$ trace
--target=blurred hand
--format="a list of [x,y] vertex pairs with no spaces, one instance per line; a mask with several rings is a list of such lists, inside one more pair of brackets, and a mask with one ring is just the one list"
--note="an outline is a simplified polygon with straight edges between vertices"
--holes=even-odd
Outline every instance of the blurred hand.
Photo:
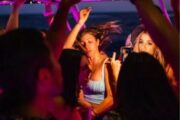
[[91,11],[91,7],[87,7],[80,10],[80,18],[78,23],[82,25],[86,22],[88,18]]
[[15,0],[15,4],[14,2],[13,7],[15,9],[19,9],[25,2],[25,0]]
[[120,60],[117,59],[116,61],[116,52],[113,52],[112,58],[110,60],[110,64],[112,71],[114,77],[116,81],[113,82],[117,82],[120,70],[121,66],[121,64]]

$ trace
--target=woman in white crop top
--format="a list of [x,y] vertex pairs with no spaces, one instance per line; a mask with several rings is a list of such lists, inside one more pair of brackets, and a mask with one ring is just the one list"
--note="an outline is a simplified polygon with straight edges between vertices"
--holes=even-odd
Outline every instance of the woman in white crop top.
[[91,116],[95,117],[96,116],[100,115],[107,111],[111,108],[113,104],[113,100],[112,93],[109,82],[109,78],[107,66],[105,63],[107,59],[108,58],[104,52],[102,52],[102,47],[108,43],[110,39],[109,38],[110,34],[113,33],[119,33],[120,31],[119,24],[118,26],[116,21],[114,21],[108,22],[102,25],[95,26],[86,28],[82,31],[80,33],[80,30],[83,26],[89,16],[91,9],[89,8],[85,8],[80,11],[80,18],[78,22],[72,30],[68,36],[64,46],[64,50],[66,48],[72,48],[74,43],[75,43],[76,39],[79,40],[76,42],[80,45],[80,49],[84,51],[86,55],[82,57],[82,59],[80,65],[80,73],[79,78],[81,87],[78,101],[80,105],[91,110]]

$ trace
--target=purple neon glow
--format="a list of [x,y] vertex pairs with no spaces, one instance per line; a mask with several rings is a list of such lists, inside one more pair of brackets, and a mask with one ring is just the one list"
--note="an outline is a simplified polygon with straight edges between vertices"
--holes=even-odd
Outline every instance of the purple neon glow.
[[166,17],[166,18],[171,24],[171,21],[167,12],[167,10],[164,4],[163,0],[159,0],[160,5],[165,17]]
[[0,0],[0,5],[11,5],[15,2],[12,0],[13,1],[10,0]]
[[[44,3],[48,1],[49,0],[26,0],[25,4],[26,3],[28,4],[39,3]],[[0,5],[12,5],[13,4],[15,0],[0,0]],[[97,2],[110,1],[121,1],[119,0],[82,0],[82,2]],[[51,3],[56,3],[62,1],[60,0],[50,0],[53,2]]]

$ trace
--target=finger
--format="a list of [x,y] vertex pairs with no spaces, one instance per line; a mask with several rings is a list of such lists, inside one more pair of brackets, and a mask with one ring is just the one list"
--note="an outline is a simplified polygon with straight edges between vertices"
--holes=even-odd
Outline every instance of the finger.
[[92,7],[88,7],[89,12],[93,11],[92,10]]
[[92,10],[91,6],[90,8],[89,6],[86,10],[86,15],[88,16]]
[[113,52],[112,58],[111,61],[115,60],[116,56],[116,52]]
[[90,7],[86,7],[81,10],[88,12],[86,11],[91,11],[92,8]]
[[92,7],[88,6],[90,7],[87,7],[88,10],[92,10]]

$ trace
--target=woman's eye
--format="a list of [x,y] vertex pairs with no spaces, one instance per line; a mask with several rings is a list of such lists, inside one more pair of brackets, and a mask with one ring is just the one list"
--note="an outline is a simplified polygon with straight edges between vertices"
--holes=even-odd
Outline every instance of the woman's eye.
[[152,43],[148,43],[148,45],[152,45]]
[[92,43],[92,41],[88,41],[88,43]]
[[139,40],[139,44],[142,44],[144,42],[140,41]]

